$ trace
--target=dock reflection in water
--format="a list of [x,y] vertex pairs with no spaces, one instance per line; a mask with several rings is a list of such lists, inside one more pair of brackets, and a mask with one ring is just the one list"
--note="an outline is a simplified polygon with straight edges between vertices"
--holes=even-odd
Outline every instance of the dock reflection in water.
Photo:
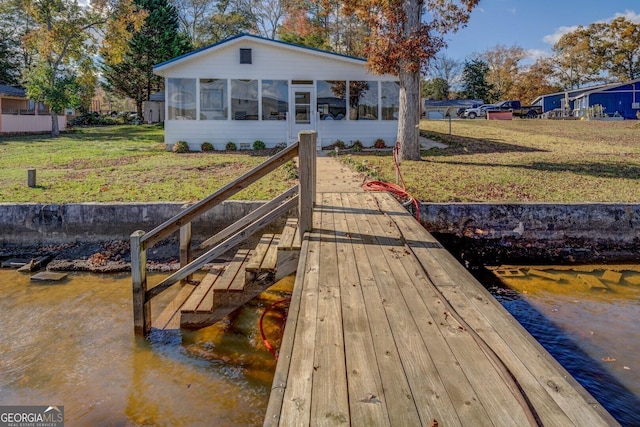
[[499,281],[494,279],[490,291],[515,318],[624,426],[640,426],[640,266],[589,265],[585,266],[501,266],[488,268]]
[[[262,425],[276,362],[262,343],[258,322],[263,311],[271,302],[281,299],[293,287],[293,280],[288,277],[220,323],[202,330],[156,336],[147,341],[133,335],[130,275],[71,274],[65,282],[41,284],[29,281],[29,276],[10,270],[0,270],[0,405],[65,405],[65,421],[74,426],[127,426],[150,425],[159,426]],[[265,317],[265,333],[275,341],[281,336],[286,307],[278,306]]]

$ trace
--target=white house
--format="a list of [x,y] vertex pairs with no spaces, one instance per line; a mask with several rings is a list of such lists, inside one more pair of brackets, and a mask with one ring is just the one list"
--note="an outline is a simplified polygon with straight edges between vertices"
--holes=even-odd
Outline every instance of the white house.
[[389,146],[396,142],[399,98],[399,85],[396,77],[391,75],[375,75],[366,71],[366,60],[250,35],[242,34],[218,43],[169,60],[154,67],[154,73],[165,77],[165,141],[169,147],[179,140],[187,141],[192,150],[199,150],[202,143],[208,140],[217,149],[224,149],[227,142],[233,142],[239,147],[250,145],[257,140],[263,141],[267,147],[294,142],[300,130],[317,130],[319,146],[327,146],[339,139],[348,145],[359,139],[365,147],[372,146],[379,137]]

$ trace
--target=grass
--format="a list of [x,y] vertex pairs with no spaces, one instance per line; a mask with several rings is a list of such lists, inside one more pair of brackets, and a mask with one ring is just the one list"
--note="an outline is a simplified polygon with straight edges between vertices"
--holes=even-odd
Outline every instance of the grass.
[[[584,121],[518,120],[510,121],[458,120],[452,121],[452,135],[449,137],[449,123],[444,121],[421,121],[422,134],[431,139],[446,143],[449,147],[445,149],[434,148],[422,153],[422,162],[404,161],[400,167],[409,192],[421,201],[432,202],[541,202],[564,203],[595,202],[640,202],[640,124],[635,121],[612,122]],[[351,162],[367,165],[367,169],[378,179],[395,183],[395,172],[391,154],[353,154]]]
[[[634,121],[612,122],[586,121],[519,120],[508,121],[455,120],[449,137],[449,123],[444,121],[422,121],[422,135],[447,144],[449,148],[424,151],[420,162],[402,162],[401,169],[409,192],[423,202],[541,202],[564,203],[591,202],[640,202],[640,123]],[[165,150],[162,128],[155,126],[116,126],[82,129],[55,139],[46,136],[0,137],[0,203],[34,202],[38,203],[196,201],[210,194],[267,158],[247,152],[217,152],[177,154]],[[289,163],[236,195],[233,199],[269,200],[296,182],[295,169]],[[373,179],[395,182],[395,172],[391,154],[387,151],[375,153],[361,152],[344,158],[353,169],[370,174]],[[27,171],[30,167],[37,170],[37,188],[27,188]]]
[[[0,203],[32,202],[44,204],[82,202],[143,202],[174,201],[191,202],[199,200],[208,195],[265,160],[268,156],[247,152],[228,153],[216,152],[178,154],[166,151],[163,141],[163,128],[156,126],[117,126],[81,129],[54,139],[47,136],[0,137]],[[290,168],[284,166],[236,195],[233,199],[250,200],[268,200],[294,184]],[[27,186],[27,170],[31,168],[36,168],[37,185],[34,189]]]

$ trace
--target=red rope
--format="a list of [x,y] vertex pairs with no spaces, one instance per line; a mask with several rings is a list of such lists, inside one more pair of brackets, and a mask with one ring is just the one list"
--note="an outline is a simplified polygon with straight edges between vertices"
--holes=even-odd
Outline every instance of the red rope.
[[401,142],[397,141],[393,151],[393,156],[394,164],[400,180],[402,187],[395,184],[389,183],[382,181],[369,181],[364,184],[363,188],[368,191],[385,191],[395,195],[402,199],[410,199],[414,205],[415,209],[416,219],[420,222],[420,211],[418,201],[406,191],[406,185],[401,173],[400,166],[398,160],[398,155]]
[[290,298],[286,298],[281,300],[280,300],[273,303],[264,310],[260,318],[259,327],[262,339],[265,345],[276,361],[278,360],[278,356],[276,351],[271,345],[266,337],[263,326],[264,316],[265,318],[266,313],[270,311],[274,307],[279,304],[290,301]]

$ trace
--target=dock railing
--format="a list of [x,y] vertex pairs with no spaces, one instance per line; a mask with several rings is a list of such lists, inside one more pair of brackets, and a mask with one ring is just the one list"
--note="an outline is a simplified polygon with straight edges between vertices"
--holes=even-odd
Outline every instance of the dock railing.
[[[315,200],[316,166],[316,147],[317,133],[313,131],[301,131],[299,135],[299,141],[289,146],[227,185],[171,218],[147,233],[141,230],[131,233],[131,271],[133,294],[134,330],[136,334],[146,336],[151,330],[151,299],[158,295],[179,281],[188,280],[190,276],[216,257],[224,253],[293,208],[298,207],[299,227],[301,237],[311,229],[313,204]],[[203,242],[198,249],[209,249],[195,259],[192,259],[191,237],[191,223],[202,215],[259,179],[265,176],[298,155],[298,168],[299,184],[291,188]],[[147,249],[179,230],[180,269],[150,289],[147,286]]]

